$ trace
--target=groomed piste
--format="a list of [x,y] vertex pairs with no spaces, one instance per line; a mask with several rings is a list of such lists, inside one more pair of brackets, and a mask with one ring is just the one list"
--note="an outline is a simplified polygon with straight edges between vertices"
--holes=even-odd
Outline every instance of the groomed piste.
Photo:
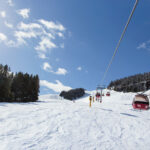
[[[150,114],[149,110],[145,111],[138,110],[134,110],[132,106],[132,101],[135,93],[126,93],[111,91],[111,97],[104,96],[102,103],[96,102],[92,103],[91,109],[89,106],[89,95],[93,94],[97,91],[88,91],[85,96],[81,98],[76,100],[75,103],[71,101],[59,98],[59,95],[44,95],[39,97],[39,101],[34,103],[0,103],[0,149],[3,150],[72,150],[130,150],[142,150],[149,150],[150,146],[150,129]],[[106,94],[108,90],[104,90],[104,94]],[[150,91],[145,92],[148,94]]]

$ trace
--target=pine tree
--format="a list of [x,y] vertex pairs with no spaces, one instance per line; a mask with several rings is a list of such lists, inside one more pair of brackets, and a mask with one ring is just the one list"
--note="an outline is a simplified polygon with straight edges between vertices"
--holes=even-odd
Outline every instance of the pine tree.
[[0,66],[0,101],[9,101],[11,96],[11,84],[13,76],[13,75],[14,74],[10,73],[10,69],[6,64],[5,66],[1,65]]

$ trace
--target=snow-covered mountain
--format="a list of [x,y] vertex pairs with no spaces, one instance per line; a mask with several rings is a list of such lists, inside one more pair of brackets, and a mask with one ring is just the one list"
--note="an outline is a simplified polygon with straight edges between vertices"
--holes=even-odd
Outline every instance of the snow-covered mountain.
[[[34,103],[0,103],[0,150],[69,150],[115,150],[150,150],[150,111],[141,111],[133,110],[132,105],[132,101],[135,94],[131,93],[126,93],[111,91],[111,96],[109,97],[104,96],[102,103],[97,102],[92,103],[92,107],[89,109],[89,94],[94,95],[96,91],[89,91],[84,97],[77,100],[74,102],[62,99],[57,95],[45,95],[39,96],[39,101]],[[104,90],[105,95],[108,90]],[[146,92],[150,94],[150,91]]]

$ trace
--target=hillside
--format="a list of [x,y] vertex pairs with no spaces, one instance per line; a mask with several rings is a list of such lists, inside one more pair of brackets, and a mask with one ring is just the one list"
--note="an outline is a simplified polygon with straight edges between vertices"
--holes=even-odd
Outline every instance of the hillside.
[[[1,150],[48,150],[103,150],[109,149],[116,150],[122,150],[134,149],[139,150],[143,149],[145,150],[149,150],[150,144],[149,140],[150,134],[150,118],[149,111],[141,111],[133,110],[131,104],[133,98],[135,94],[131,93],[126,93],[112,91],[110,97],[104,97],[102,103],[96,102],[92,103],[92,107],[89,109],[89,99],[88,95],[96,93],[94,91],[89,91],[84,97],[77,100],[73,103],[72,101],[65,100],[61,100],[58,95],[47,95],[39,96],[39,101],[32,103],[0,103],[0,140]],[[105,94],[107,91],[105,89]],[[147,93],[150,93],[148,90]]]
[[150,72],[146,72],[148,73],[138,74],[131,76],[120,79],[114,80],[116,81],[111,81],[109,85],[108,86],[109,89],[114,89],[116,91],[132,92],[136,92],[145,91],[150,89]]

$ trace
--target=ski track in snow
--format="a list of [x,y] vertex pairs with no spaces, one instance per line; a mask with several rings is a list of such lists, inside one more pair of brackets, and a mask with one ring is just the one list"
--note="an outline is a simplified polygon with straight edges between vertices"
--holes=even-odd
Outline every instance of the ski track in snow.
[[123,94],[125,93],[112,92],[110,97],[104,97],[102,103],[96,102],[92,103],[92,107],[89,109],[89,100],[87,95],[81,98],[74,103],[70,101],[64,100],[60,100],[57,95],[52,95],[40,96],[40,101],[33,103],[0,103],[0,150],[69,150],[136,150],[150,150],[150,118],[149,111],[141,111],[133,110],[131,105],[134,95],[133,93]]

